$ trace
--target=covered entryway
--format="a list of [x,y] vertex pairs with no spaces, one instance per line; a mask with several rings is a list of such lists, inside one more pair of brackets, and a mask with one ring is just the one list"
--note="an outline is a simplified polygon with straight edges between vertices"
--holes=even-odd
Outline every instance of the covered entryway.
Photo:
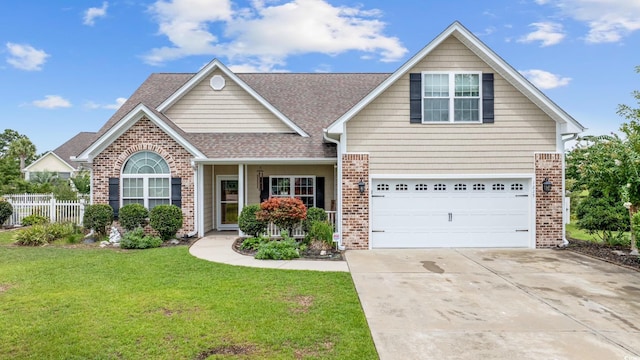
[[374,179],[372,188],[371,211],[372,248],[416,248],[439,247],[531,247],[531,194],[530,179]]

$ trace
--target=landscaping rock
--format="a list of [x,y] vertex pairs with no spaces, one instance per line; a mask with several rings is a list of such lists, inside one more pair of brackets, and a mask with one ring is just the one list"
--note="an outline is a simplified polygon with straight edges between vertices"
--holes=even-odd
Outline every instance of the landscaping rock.
[[173,239],[168,242],[172,245],[179,245],[180,243],[180,241],[176,239]]
[[110,245],[109,241],[101,241],[99,246],[102,248],[106,247]]
[[96,242],[95,238],[91,237],[86,237],[88,238],[84,238],[83,243],[84,244],[92,244]]

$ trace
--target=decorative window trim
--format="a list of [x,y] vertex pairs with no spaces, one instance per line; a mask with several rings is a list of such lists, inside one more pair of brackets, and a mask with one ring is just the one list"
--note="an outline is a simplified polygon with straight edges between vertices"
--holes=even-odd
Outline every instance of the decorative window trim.
[[[425,71],[421,73],[422,80],[421,89],[422,113],[422,124],[479,124],[483,123],[483,79],[482,72],[478,71]],[[425,100],[430,98],[433,99],[448,99],[448,108],[449,120],[445,121],[425,120]],[[436,96],[430,97],[425,96],[425,85],[426,87],[425,75],[448,75],[448,97],[442,97]],[[478,79],[478,96],[455,96],[455,83],[456,75],[477,75]],[[477,99],[478,108],[477,111],[478,120],[455,120],[455,99]]]
[[[273,175],[269,177],[269,197],[283,197],[300,198],[305,204],[308,208],[316,206],[316,183],[317,183],[315,175]],[[274,194],[273,189],[273,179],[289,179],[289,188],[287,194]],[[311,189],[311,194],[295,194],[296,184],[296,179],[311,179],[313,182],[309,185],[307,185],[307,189]],[[310,198],[312,200],[309,202],[305,202],[305,200]]]
[[389,184],[383,183],[385,184],[377,184],[376,187],[376,191],[389,191]]
[[395,190],[398,191],[408,191],[408,185],[404,183],[400,183],[395,185]]

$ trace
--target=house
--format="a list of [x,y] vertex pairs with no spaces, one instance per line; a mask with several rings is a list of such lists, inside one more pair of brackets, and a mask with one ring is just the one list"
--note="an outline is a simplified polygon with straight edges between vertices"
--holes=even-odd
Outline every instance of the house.
[[92,164],[92,202],[110,204],[116,212],[123,205],[137,201],[148,207],[169,203],[181,206],[184,216],[183,234],[202,236],[210,230],[237,229],[237,217],[244,205],[257,203],[269,197],[296,196],[307,205],[336,211],[336,229],[346,249],[444,247],[551,247],[563,244],[564,143],[585,129],[458,22],[454,23],[392,74],[358,74],[234,73],[216,59],[194,74],[152,74],[95,136],[95,140],[73,160]]
[[93,139],[95,133],[91,132],[80,132],[69,140],[52,151],[48,151],[22,170],[25,174],[25,179],[28,180],[34,177],[39,173],[50,173],[54,174],[61,179],[68,179],[73,176],[83,168],[79,162],[71,160],[71,157],[77,154],[87,146]]

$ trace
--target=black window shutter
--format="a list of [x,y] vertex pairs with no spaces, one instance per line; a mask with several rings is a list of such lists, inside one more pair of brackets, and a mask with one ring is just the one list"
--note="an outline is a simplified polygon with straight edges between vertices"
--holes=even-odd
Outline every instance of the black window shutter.
[[171,178],[171,204],[181,208],[182,201],[181,200],[181,178]]
[[260,193],[260,201],[261,203],[269,199],[269,187],[270,186],[269,181],[269,177],[263,177],[262,180],[262,187]]
[[316,190],[315,199],[315,205],[316,207],[324,209],[325,207],[325,178],[323,177],[316,177],[315,192]]
[[118,218],[120,200],[119,202],[119,178],[109,178],[108,183],[108,201],[109,205],[113,208],[114,215],[114,219]]
[[422,123],[422,86],[421,82],[422,78],[422,73],[411,73],[410,76],[410,123]]
[[482,121],[484,123],[494,123],[494,74],[490,73],[482,73],[482,92],[483,90],[482,103],[483,108]]

